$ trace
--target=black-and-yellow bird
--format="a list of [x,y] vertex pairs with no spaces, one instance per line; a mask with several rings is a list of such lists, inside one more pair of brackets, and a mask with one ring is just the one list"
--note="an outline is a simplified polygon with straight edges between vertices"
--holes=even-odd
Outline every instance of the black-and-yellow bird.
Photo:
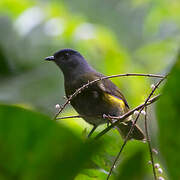
[[[87,122],[94,126],[89,135],[90,136],[97,126],[102,125],[100,124],[108,123],[108,120],[104,118],[104,115],[116,116],[120,116],[129,111],[129,107],[127,102],[125,98],[118,88],[113,82],[108,79],[105,79],[92,84],[87,88],[85,89],[75,97],[71,100],[71,104],[78,113],[83,116],[83,119]],[[64,75],[64,79],[66,96],[68,97],[73,94],[76,90],[89,82],[100,78],[105,76],[100,73],[96,71],[90,66],[82,55],[78,52],[74,50],[70,49],[63,49],[58,51],[52,56],[46,57],[44,60],[53,61],[59,66],[62,71]],[[130,117],[122,122],[116,127],[124,139],[129,131],[132,125],[132,121],[131,117]],[[136,124],[132,133],[128,139],[144,140],[144,135],[141,129],[137,125]]]

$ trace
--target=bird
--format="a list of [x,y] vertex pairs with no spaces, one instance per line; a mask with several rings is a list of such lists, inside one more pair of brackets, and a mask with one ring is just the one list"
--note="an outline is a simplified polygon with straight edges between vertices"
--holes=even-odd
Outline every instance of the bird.
[[[62,49],[54,53],[54,55],[46,57],[45,60],[49,61],[53,61],[59,67],[62,72],[64,76],[64,84],[66,97],[69,98],[76,90],[90,82],[100,78],[101,80],[91,84],[74,97],[72,98],[70,102],[72,106],[77,112],[85,121],[93,126],[93,127],[88,136],[89,138],[99,125],[113,123],[109,118],[103,118],[106,116],[117,117],[122,115],[126,113],[130,110],[129,106],[124,96],[120,90],[110,79],[101,79],[106,76],[96,71],[93,67],[89,65],[85,58],[77,51],[72,49],[66,49]],[[132,116],[131,116],[119,123],[116,127],[120,134],[123,139],[126,137],[131,128],[133,124],[133,120]],[[135,124],[133,130],[129,136],[128,140],[134,139],[144,141],[145,137],[143,132],[139,126]]]

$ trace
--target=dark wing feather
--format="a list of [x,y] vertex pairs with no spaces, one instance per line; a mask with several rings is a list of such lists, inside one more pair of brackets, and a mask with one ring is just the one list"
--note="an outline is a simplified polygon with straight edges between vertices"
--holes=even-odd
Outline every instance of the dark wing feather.
[[[129,109],[129,106],[124,96],[119,89],[112,81],[108,79],[103,79],[105,80],[98,81],[97,84],[99,88],[103,91],[112,95],[124,101],[125,104],[128,109]],[[94,72],[94,75],[96,78],[97,79],[101,77],[101,78],[104,77],[105,77],[105,76],[101,74],[96,72],[95,74]]]
[[[68,96],[74,93],[78,88],[83,86],[85,84],[94,80],[105,77],[105,76],[95,71],[93,72],[87,73],[71,82],[72,83],[66,82],[65,83],[66,95]],[[119,89],[112,81],[108,79],[104,79],[104,80],[99,81],[89,86],[95,90],[97,89],[99,92],[99,90],[107,93],[111,95],[124,101],[125,104],[128,109],[129,109],[128,103],[127,102],[124,96]]]

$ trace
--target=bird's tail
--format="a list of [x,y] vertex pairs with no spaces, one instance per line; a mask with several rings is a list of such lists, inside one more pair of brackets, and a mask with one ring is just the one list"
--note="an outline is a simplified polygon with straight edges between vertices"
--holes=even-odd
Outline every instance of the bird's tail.
[[[127,138],[126,137],[131,128],[133,124],[133,121],[132,120],[128,120],[130,121],[122,122],[116,126],[116,127],[120,133],[123,138]],[[145,140],[145,137],[143,132],[140,127],[137,127],[139,126],[135,124],[135,125],[132,132],[129,136],[128,140],[132,139],[139,140]]]

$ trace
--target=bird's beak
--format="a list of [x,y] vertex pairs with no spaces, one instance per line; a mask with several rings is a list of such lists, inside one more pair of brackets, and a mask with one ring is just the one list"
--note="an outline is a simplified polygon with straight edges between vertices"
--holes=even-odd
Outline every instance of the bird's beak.
[[50,61],[54,61],[55,60],[54,56],[49,56],[45,58],[45,60]]

